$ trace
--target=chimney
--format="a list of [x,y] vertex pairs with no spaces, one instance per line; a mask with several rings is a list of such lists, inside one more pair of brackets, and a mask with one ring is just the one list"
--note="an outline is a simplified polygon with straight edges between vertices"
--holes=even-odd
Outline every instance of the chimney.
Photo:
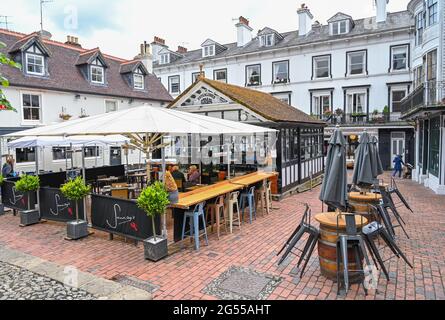
[[153,62],[157,62],[159,59],[159,53],[163,48],[167,48],[169,47],[165,44],[166,42],[165,40],[159,37],[155,36],[154,39],[154,40],[151,44],[152,52]]
[[252,40],[252,33],[253,29],[249,26],[249,20],[242,16],[239,16],[239,21],[236,25],[237,31],[237,45],[238,47],[242,47],[244,46]]
[[315,32],[320,32],[322,25],[319,21],[315,21],[315,22],[312,26],[312,30]]
[[178,46],[177,52],[181,54],[183,54],[187,53],[188,49],[182,46]]
[[78,37],[76,37],[68,35],[67,37],[67,41],[64,43],[71,46],[73,46],[81,48],[81,46],[78,41]]
[[302,4],[300,8],[297,10],[299,22],[299,35],[301,36],[305,36],[311,31],[312,27],[312,22],[313,16],[308,8],[305,4]]
[[140,60],[144,65],[149,73],[153,73],[153,57],[151,53],[150,46],[145,40],[144,43],[140,45],[140,53],[139,55],[135,57],[135,59]]
[[382,22],[386,22],[387,16],[387,5],[389,2],[389,0],[375,0],[376,10],[377,11],[376,16],[376,22],[378,23]]

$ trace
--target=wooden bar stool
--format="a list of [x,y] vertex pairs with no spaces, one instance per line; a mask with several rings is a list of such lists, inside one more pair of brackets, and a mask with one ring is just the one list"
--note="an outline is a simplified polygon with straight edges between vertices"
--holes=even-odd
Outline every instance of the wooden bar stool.
[[[210,212],[211,222],[211,230],[213,234],[213,228],[215,223],[216,223],[217,233],[218,239],[220,239],[220,234],[221,224],[223,221],[225,228],[227,234],[227,226],[225,214],[225,200],[224,196],[219,196],[216,200],[214,204],[208,204],[206,210],[208,215]],[[221,222],[221,218],[222,216],[222,220]]]
[[272,206],[273,205],[272,200],[273,202],[272,193],[272,183],[269,179],[266,183],[266,210],[268,215],[272,210],[273,209]]
[[262,216],[264,217],[265,204],[267,204],[267,190],[265,185],[264,185],[260,188],[255,190],[255,202],[257,209],[258,207],[258,203],[261,203],[260,209],[261,207]]
[[[232,235],[233,231],[233,224],[234,222],[238,222],[238,226],[240,231],[241,229],[241,223],[242,223],[239,206],[238,200],[240,192],[234,192],[230,194],[229,199],[229,230]],[[237,217],[235,220],[234,217],[235,212],[234,210],[235,206],[236,208],[236,213]]]

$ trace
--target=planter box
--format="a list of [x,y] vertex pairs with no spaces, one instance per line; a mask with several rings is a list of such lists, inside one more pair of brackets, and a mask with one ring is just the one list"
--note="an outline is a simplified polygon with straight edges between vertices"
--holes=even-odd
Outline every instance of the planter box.
[[145,259],[150,260],[156,262],[167,256],[168,256],[168,244],[167,239],[161,238],[163,237],[158,237],[156,242],[155,243],[154,238],[150,238],[144,241],[144,253]]
[[39,223],[40,219],[39,211],[37,210],[28,210],[24,211],[20,211],[20,225],[23,226],[28,226],[33,225]]
[[67,238],[71,239],[72,240],[76,240],[87,237],[89,235],[88,230],[88,224],[86,221],[80,220],[76,220],[78,221],[71,221],[67,223]]

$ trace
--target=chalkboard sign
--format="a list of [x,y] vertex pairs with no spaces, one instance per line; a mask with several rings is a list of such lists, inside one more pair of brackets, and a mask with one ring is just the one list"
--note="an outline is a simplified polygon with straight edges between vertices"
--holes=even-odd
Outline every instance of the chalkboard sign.
[[[41,217],[47,220],[54,221],[63,222],[67,222],[71,221],[76,220],[76,214],[75,203],[66,199],[62,194],[59,189],[51,188],[40,188],[40,207]],[[83,201],[79,201],[78,209],[79,211],[79,219],[84,220]]]
[[[4,181],[1,187],[2,201],[5,207],[17,210],[28,210],[28,195],[20,192],[16,190],[15,186],[15,182],[11,181]],[[30,195],[30,200],[31,209],[34,209],[37,202],[36,192],[32,192]]]
[[[142,241],[153,236],[152,227],[152,220],[142,210],[138,208],[136,202],[129,200],[125,200],[93,194],[92,196],[91,215],[92,226],[96,229],[114,234],[120,235],[137,240]],[[160,218],[158,215],[155,219],[155,225],[157,233],[160,234]]]

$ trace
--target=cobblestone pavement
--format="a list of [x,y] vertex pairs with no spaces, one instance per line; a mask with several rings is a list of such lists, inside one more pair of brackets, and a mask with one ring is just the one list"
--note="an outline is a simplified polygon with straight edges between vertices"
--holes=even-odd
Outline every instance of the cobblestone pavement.
[[[414,214],[402,207],[399,211],[406,222],[410,240],[405,237],[397,230],[399,245],[415,268],[411,269],[401,260],[391,257],[388,249],[383,249],[383,259],[392,258],[385,263],[390,275],[389,283],[383,276],[379,277],[377,290],[371,290],[366,297],[362,288],[357,285],[353,285],[347,296],[337,296],[336,284],[321,275],[318,256],[315,252],[302,279],[296,266],[298,258],[290,257],[282,266],[278,267],[276,254],[300,221],[303,210],[303,203],[307,202],[311,205],[313,214],[321,211],[321,204],[318,200],[319,188],[309,192],[295,195],[273,205],[279,209],[264,217],[259,213],[258,219],[251,225],[244,224],[241,231],[236,229],[232,235],[223,235],[219,241],[214,233],[210,236],[208,248],[204,245],[198,253],[191,246],[171,255],[158,263],[152,263],[144,260],[143,247],[124,242],[115,237],[115,241],[109,241],[107,234],[96,231],[94,235],[77,242],[64,241],[65,229],[63,224],[47,223],[25,228],[18,228],[19,219],[10,215],[0,217],[0,245],[51,261],[63,265],[73,265],[85,272],[109,279],[121,275],[129,276],[149,282],[158,288],[153,295],[153,299],[218,299],[208,293],[207,287],[233,267],[247,268],[255,272],[279,277],[281,281],[267,299],[307,300],[344,299],[390,300],[415,299],[422,300],[445,299],[445,196],[438,196],[428,189],[412,181],[400,180],[399,187],[414,209]],[[390,181],[387,174],[385,180]]]
[[74,288],[64,286],[63,284],[50,278],[39,275],[24,269],[0,261],[0,300],[88,300],[95,299],[95,297],[85,291]]

